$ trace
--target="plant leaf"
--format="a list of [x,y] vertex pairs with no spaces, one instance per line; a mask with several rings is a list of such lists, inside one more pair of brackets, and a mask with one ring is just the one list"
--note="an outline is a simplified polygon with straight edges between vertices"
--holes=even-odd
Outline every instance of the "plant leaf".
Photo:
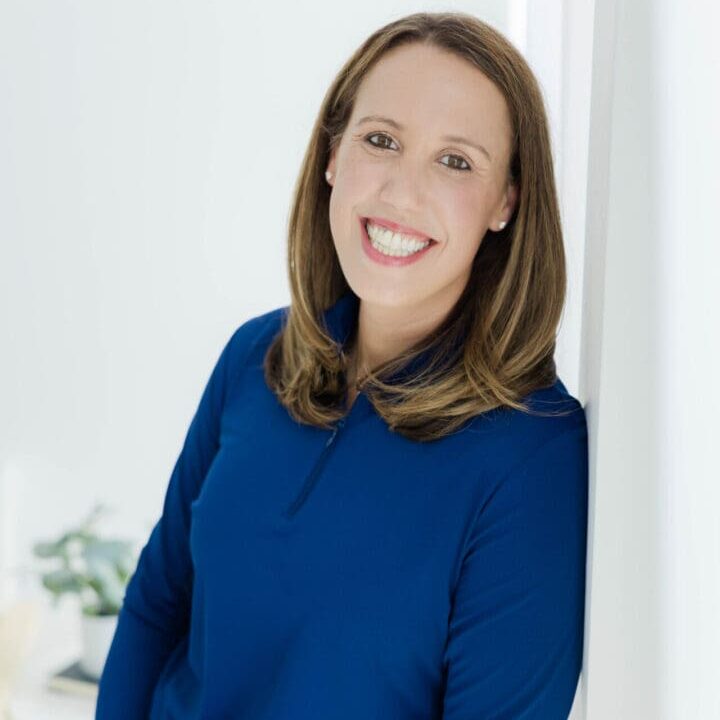
[[44,586],[54,594],[59,595],[63,593],[79,593],[87,584],[83,576],[63,568],[46,573],[42,577],[42,582]]

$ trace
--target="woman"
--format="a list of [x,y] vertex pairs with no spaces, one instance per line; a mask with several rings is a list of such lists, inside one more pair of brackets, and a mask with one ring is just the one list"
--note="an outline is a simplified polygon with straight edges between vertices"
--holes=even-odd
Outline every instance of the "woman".
[[518,52],[497,32],[468,14],[420,13],[393,22],[374,33],[343,66],[324,99],[303,164],[289,225],[289,276],[293,302],[242,323],[229,339],[208,382],[169,482],[162,515],[143,550],[130,583],[100,685],[97,718],[393,719],[567,718],[582,664],[587,506],[587,429],[584,410],[556,375],[553,354],[565,289],[565,266],[546,117],[536,80]]

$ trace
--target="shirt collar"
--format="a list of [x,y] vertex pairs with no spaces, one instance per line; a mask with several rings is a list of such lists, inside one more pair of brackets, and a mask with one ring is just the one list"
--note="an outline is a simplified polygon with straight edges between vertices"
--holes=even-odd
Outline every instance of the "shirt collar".
[[[333,304],[323,312],[326,327],[331,337],[343,347],[347,344],[357,322],[360,301],[353,291],[349,289]],[[430,362],[432,355],[432,347],[414,358],[404,367],[386,378],[386,382],[390,383],[400,381],[417,373]],[[530,394],[526,399],[532,404],[536,398],[541,405],[545,393],[552,394],[548,402],[552,404],[557,404],[557,400],[549,387]],[[559,388],[570,404],[574,402],[573,397],[568,395],[567,391],[558,377],[552,388]]]
[[359,298],[353,291],[348,289],[339,299],[324,312],[324,317],[326,328],[333,340],[337,342],[344,348],[357,321],[359,306]]

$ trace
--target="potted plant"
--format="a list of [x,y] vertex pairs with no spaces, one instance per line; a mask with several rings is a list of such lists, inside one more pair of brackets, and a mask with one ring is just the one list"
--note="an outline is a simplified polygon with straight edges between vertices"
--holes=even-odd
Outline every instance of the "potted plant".
[[80,663],[84,671],[96,679],[100,677],[112,640],[127,584],[135,568],[132,544],[126,540],[100,537],[94,529],[95,521],[107,510],[103,504],[97,504],[80,525],[67,531],[54,541],[43,541],[33,544],[33,553],[36,557],[53,561],[56,566],[42,574],[42,584],[53,594],[53,604],[57,606],[60,596],[67,593],[79,595],[81,606],[82,654]]

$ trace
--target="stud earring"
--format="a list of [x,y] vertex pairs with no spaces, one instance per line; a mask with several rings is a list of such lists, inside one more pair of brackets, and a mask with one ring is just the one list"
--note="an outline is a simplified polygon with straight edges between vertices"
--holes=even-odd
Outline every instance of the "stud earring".
[[507,224],[506,221],[501,221],[499,224],[499,230],[503,230]]
[[325,173],[325,174],[326,179],[329,183],[332,178],[332,172],[328,170]]

